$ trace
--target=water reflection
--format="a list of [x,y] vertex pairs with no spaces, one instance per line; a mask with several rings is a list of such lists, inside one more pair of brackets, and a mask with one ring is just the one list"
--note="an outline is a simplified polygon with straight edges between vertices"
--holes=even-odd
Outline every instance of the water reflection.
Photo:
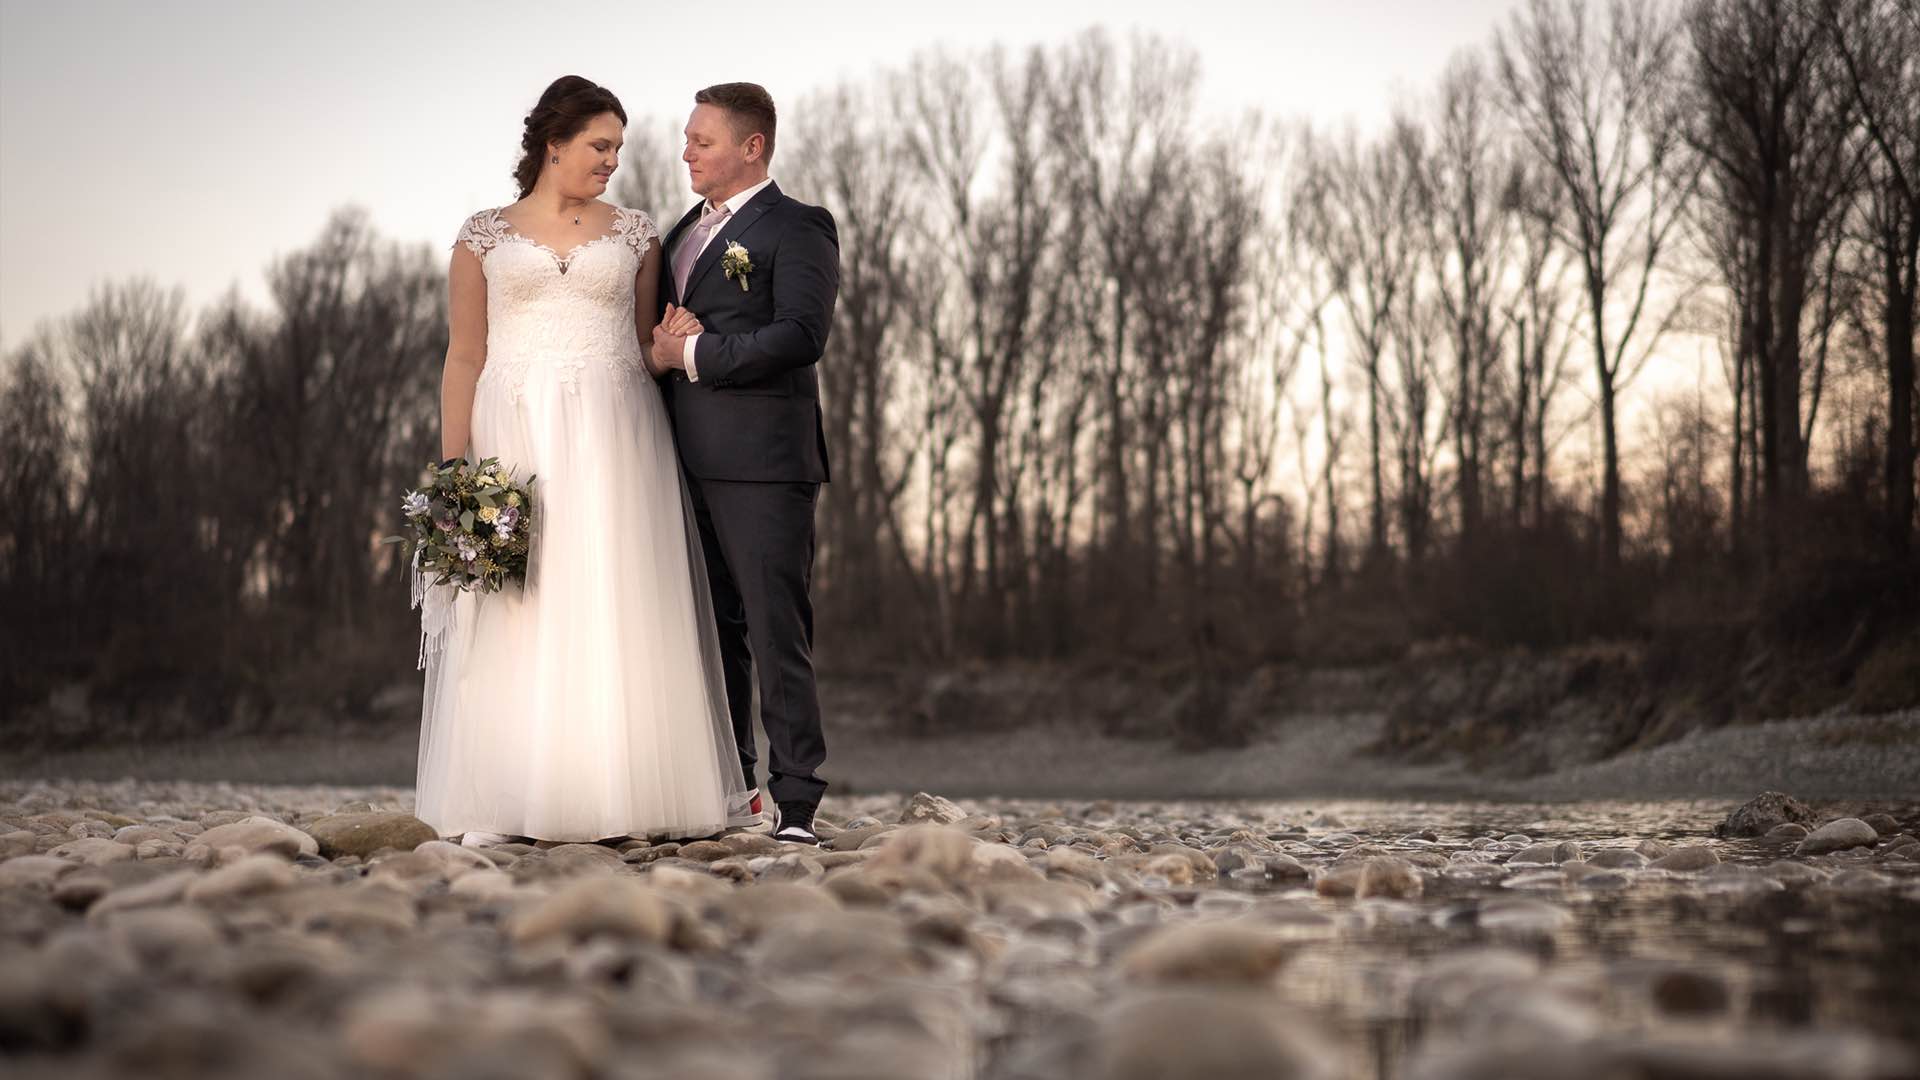
[[[1333,804],[1248,803],[1219,809],[1255,820],[1327,823],[1391,852],[1430,851],[1456,859],[1480,838],[1579,843],[1588,859],[1609,848],[1630,849],[1648,838],[1710,846],[1724,864],[1707,875],[1637,870],[1626,887],[1581,888],[1552,865],[1528,875],[1490,864],[1486,875],[1436,873],[1418,900],[1329,900],[1300,887],[1273,890],[1255,884],[1264,905],[1319,910],[1334,916],[1330,932],[1310,933],[1282,979],[1283,999],[1324,1019],[1348,1049],[1353,1075],[1395,1077],[1428,1033],[1492,1039],[1521,1036],[1670,1035],[1733,1046],[1749,1033],[1861,1032],[1897,1041],[1920,1055],[1920,863],[1876,861],[1865,851],[1814,860],[1828,872],[1867,867],[1886,876],[1878,887],[1845,887],[1841,877],[1791,888],[1759,872],[1788,853],[1776,844],[1712,837],[1730,807],[1720,802],[1611,803],[1483,805],[1353,802]],[[1467,1000],[1435,1012],[1424,976],[1454,956],[1537,963],[1536,1001],[1516,1015],[1494,1016],[1491,1002]],[[1919,806],[1876,808],[1910,821]],[[1601,1018],[1601,1032],[1589,1031],[1591,1015]],[[1510,906],[1517,894],[1539,902]],[[1519,1022],[1531,1031],[1503,1030]],[[1489,994],[1502,984],[1488,977]]]

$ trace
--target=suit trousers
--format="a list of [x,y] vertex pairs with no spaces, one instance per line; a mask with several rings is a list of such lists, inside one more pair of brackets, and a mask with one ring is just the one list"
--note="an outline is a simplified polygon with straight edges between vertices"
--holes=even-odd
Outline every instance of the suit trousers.
[[828,784],[815,774],[825,758],[825,743],[812,660],[813,618],[809,592],[815,549],[815,511],[820,484],[808,482],[748,482],[700,479],[687,475],[711,589],[729,708],[746,785],[755,788],[757,755],[752,720],[752,698],[757,675],[761,724],[767,736],[770,772],[768,789],[775,803],[797,801],[817,806]]

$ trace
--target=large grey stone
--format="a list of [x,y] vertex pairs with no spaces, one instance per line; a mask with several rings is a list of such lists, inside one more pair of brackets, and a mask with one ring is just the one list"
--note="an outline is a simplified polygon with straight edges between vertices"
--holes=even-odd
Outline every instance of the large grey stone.
[[511,938],[520,945],[537,945],[554,939],[579,940],[599,933],[663,943],[672,931],[674,919],[673,907],[658,892],[635,878],[598,879],[587,878],[570,881],[547,897],[515,916],[508,927]]
[[1710,847],[1703,845],[1689,845],[1675,848],[1669,853],[1651,862],[1652,868],[1676,872],[1692,872],[1708,869],[1721,863],[1718,854]]
[[1514,853],[1507,861],[1507,865],[1513,866],[1534,865],[1552,865],[1562,861],[1557,857],[1558,845],[1551,843],[1539,843],[1527,847]]
[[145,967],[164,969],[204,958],[205,954],[219,946],[223,939],[218,923],[204,911],[189,905],[168,905],[115,912],[104,921],[110,938],[129,951]]
[[1873,827],[1880,836],[1889,837],[1899,834],[1900,830],[1899,822],[1890,815],[1883,813],[1872,813],[1861,816],[1861,820]]
[[901,813],[898,820],[905,824],[922,823],[953,824],[967,817],[966,812],[948,799],[925,792],[915,794]]
[[274,854],[258,853],[209,872],[188,886],[184,895],[189,901],[207,903],[250,897],[291,887],[297,882],[296,874],[289,862]]
[[395,812],[337,813],[317,819],[306,826],[304,830],[316,840],[320,854],[329,858],[350,854],[365,858],[386,847],[408,852],[422,844],[440,839],[435,830],[412,814]]
[[71,859],[89,865],[102,865],[113,862],[135,859],[137,850],[132,846],[120,843],[110,838],[89,837],[70,841],[54,848],[48,853],[54,856]]
[[150,824],[137,824],[122,827],[114,832],[113,839],[123,844],[136,847],[145,842],[155,840],[178,843],[182,836],[171,828]]
[[249,853],[270,852],[291,858],[301,854],[318,854],[319,846],[314,837],[298,829],[266,817],[254,816],[240,821],[212,826],[192,840],[191,846],[205,846],[216,851],[229,847],[238,847]]
[[118,911],[175,904],[183,898],[186,891],[200,876],[198,871],[189,868],[164,873],[154,879],[115,889],[94,903],[88,910],[88,920],[98,922]]
[[897,866],[924,870],[946,881],[956,881],[968,873],[978,842],[964,832],[943,826],[928,824],[901,829],[891,834],[888,843],[878,849],[870,864],[876,867]]
[[1121,1001],[1102,1016],[1093,1042],[1090,1076],[1103,1080],[1170,1080],[1174,1078],[1263,1078],[1267,1080],[1316,1080],[1339,1076],[1339,1063],[1307,1026],[1270,997],[1252,992],[1194,988],[1178,988],[1145,993]]
[[34,854],[37,850],[37,834],[29,830],[0,831],[0,860],[17,856]]
[[261,895],[255,901],[261,909],[278,916],[297,929],[353,935],[365,932],[401,934],[415,930],[419,923],[418,911],[413,896],[379,879],[368,879],[346,885],[302,883],[295,887]]
[[923,958],[912,945],[901,921],[893,915],[868,911],[820,912],[810,919],[789,922],[770,928],[760,941],[758,950],[764,967],[777,975],[816,977],[826,975],[872,978],[902,977],[918,974],[923,968]]
[[61,877],[80,868],[83,864],[78,861],[49,854],[33,854],[18,856],[0,863],[0,889],[26,886],[50,890],[55,882]]
[[1397,899],[1416,899],[1423,893],[1424,880],[1411,863],[1404,859],[1389,856],[1370,859],[1364,865],[1354,894],[1358,898],[1383,897]]
[[1857,818],[1841,818],[1818,827],[1794,849],[1795,856],[1809,856],[1874,845],[1878,839],[1878,834],[1871,825]]
[[1279,934],[1249,924],[1229,923],[1186,923],[1155,930],[1126,950],[1119,959],[1119,971],[1133,981],[1165,983],[1217,983],[1261,986],[1269,983],[1295,952],[1295,947]]
[[1729,837],[1762,837],[1779,825],[1787,823],[1810,825],[1817,820],[1814,811],[1803,803],[1783,793],[1770,791],[1761,794],[1735,810],[1715,830],[1716,834]]
[[768,928],[795,920],[808,920],[816,916],[842,911],[842,901],[833,893],[818,886],[786,882],[769,882],[735,890],[716,906],[725,919],[737,930],[749,938],[756,938]]

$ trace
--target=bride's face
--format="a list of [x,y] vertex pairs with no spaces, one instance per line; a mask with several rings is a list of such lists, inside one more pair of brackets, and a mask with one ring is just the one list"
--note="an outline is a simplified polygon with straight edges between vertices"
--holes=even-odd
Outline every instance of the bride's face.
[[[610,112],[594,117],[582,131],[566,144],[549,144],[550,159],[546,169],[561,194],[570,198],[593,199],[604,193],[617,166],[623,141],[623,126],[616,114]],[[554,155],[559,159],[557,164],[550,160]]]

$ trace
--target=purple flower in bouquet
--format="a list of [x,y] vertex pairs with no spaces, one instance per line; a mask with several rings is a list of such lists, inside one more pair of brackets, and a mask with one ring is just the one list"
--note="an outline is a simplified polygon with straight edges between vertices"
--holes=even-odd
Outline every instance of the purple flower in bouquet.
[[405,515],[410,518],[426,516],[429,512],[430,506],[430,501],[426,495],[418,491],[408,491],[403,498],[402,508]]

